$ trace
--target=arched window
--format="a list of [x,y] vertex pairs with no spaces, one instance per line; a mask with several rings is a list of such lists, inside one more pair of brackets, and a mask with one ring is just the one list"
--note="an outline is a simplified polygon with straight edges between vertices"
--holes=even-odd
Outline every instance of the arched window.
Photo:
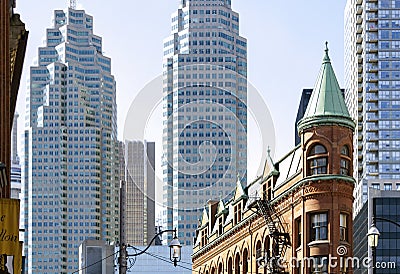
[[350,175],[350,156],[349,147],[346,145],[341,148],[341,152],[340,169],[340,174],[343,175]]
[[233,265],[232,258],[231,256],[228,260],[228,264],[227,266],[228,274],[233,274]]
[[240,274],[240,256],[238,252],[235,257],[235,274]]
[[247,274],[248,272],[248,251],[246,248],[243,253],[243,274]]
[[257,241],[256,246],[256,270],[256,274],[260,274],[259,269],[260,268],[264,265],[265,261],[264,255],[263,253],[261,241]]
[[318,144],[314,146],[313,146],[308,155],[307,160],[309,172],[308,171],[309,175],[326,174],[327,172],[327,151],[325,147],[322,145]]
[[223,274],[224,273],[223,270],[223,265],[221,261],[218,268],[218,274]]
[[211,272],[211,274],[216,274],[215,271],[215,267],[212,267]]

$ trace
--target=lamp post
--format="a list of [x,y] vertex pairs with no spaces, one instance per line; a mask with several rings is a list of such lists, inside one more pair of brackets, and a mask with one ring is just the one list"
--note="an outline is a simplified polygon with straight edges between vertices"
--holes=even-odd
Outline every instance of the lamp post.
[[367,234],[368,240],[368,245],[371,247],[372,251],[373,269],[373,273],[375,273],[376,259],[376,249],[378,245],[378,241],[379,239],[380,233],[375,224],[375,220],[378,220],[388,222],[397,226],[400,227],[400,224],[396,222],[386,218],[373,216],[372,219],[372,224]]
[[[144,254],[150,247],[153,243],[156,238],[164,233],[169,232],[173,232],[174,236],[172,240],[169,245],[170,251],[170,259],[173,263],[176,268],[178,262],[180,262],[181,258],[181,249],[182,245],[181,245],[177,236],[177,232],[175,228],[174,230],[167,230],[161,231],[155,235],[148,245],[145,249],[137,253],[133,254],[129,254],[126,251],[126,245],[122,245],[120,249],[124,249],[124,253],[123,251],[122,254],[127,254],[126,256],[129,257],[135,257]],[[120,274],[125,274],[126,272],[126,267],[125,269],[122,273],[121,271]],[[130,247],[130,245],[127,246]]]
[[367,235],[368,239],[368,245],[371,247],[372,251],[372,257],[373,269],[373,273],[375,272],[376,260],[376,248],[378,244],[379,234],[380,236],[379,230],[376,228],[374,218],[371,226],[369,230]]

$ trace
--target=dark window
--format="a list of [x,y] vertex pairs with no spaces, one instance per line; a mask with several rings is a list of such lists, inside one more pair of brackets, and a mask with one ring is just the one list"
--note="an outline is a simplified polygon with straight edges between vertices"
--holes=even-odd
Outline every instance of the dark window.
[[302,227],[301,218],[297,218],[299,219],[296,219],[296,223],[297,237],[296,247],[300,247],[301,246],[302,238]]
[[340,174],[343,175],[350,175],[350,155],[348,146],[343,146],[341,150],[340,170]]
[[327,240],[328,236],[328,230],[327,213],[317,213],[311,215],[311,241],[323,240]]
[[311,264],[311,273],[314,274],[314,273],[323,274],[328,273],[328,259],[327,257],[317,256],[316,257],[312,257]]
[[317,144],[310,151],[308,155],[308,161],[309,175],[324,174],[328,173],[327,172],[327,151],[325,147],[321,145]]

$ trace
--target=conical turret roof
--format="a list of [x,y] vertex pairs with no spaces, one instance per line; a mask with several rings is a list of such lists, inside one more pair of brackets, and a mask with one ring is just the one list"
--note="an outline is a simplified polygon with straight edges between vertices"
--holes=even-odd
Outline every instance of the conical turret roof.
[[322,65],[314,88],[304,116],[298,123],[299,133],[305,129],[316,125],[327,124],[338,124],[355,129],[355,124],[351,118],[346,105],[339,86],[336,76],[332,67],[328,53],[327,42],[326,44],[325,55],[323,59]]

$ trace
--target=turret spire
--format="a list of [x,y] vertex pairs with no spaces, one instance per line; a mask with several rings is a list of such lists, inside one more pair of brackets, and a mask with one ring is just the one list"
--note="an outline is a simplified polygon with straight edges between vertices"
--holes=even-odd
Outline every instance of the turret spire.
[[355,125],[350,116],[335,74],[331,64],[331,61],[328,54],[328,41],[325,44],[325,53],[320,71],[304,116],[298,123],[299,133],[304,129],[317,125],[324,124],[340,124],[354,129]]

